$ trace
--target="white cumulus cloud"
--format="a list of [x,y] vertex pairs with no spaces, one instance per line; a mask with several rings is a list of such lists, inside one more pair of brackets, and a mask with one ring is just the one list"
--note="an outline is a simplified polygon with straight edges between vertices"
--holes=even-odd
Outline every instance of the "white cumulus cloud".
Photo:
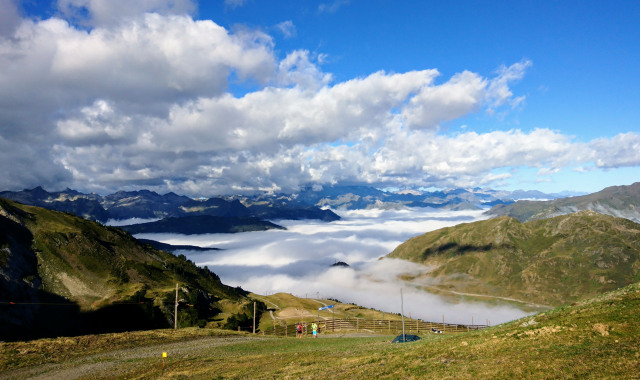
[[[184,0],[146,0],[125,8],[129,2],[98,0],[65,0],[59,2],[60,16],[42,20],[19,19],[14,1],[2,0],[10,12],[1,16],[10,21],[0,34],[0,130],[3,164],[0,174],[0,187],[14,189],[39,185],[105,192],[140,187],[204,196],[236,191],[293,189],[302,184],[350,182],[386,186],[486,186],[509,177],[514,168],[607,168],[640,165],[637,132],[585,142],[575,142],[573,137],[545,128],[473,132],[468,120],[463,133],[444,134],[442,126],[475,113],[507,112],[524,101],[524,95],[515,95],[512,87],[533,63],[526,59],[500,68],[491,77],[467,70],[443,79],[437,69],[430,68],[398,73],[381,71],[339,82],[321,67],[328,56],[299,48],[280,55],[271,36],[262,31],[245,28],[232,32],[210,20],[195,20],[191,15],[198,10],[193,2]],[[245,92],[232,93],[229,83],[248,86]],[[295,31],[293,23],[284,22],[279,26],[284,33]]]

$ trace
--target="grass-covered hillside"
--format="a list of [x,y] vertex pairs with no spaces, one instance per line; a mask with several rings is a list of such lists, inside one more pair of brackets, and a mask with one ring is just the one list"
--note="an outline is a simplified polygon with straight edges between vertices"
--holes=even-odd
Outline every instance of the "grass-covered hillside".
[[404,259],[427,265],[432,270],[412,280],[433,290],[513,298],[532,303],[557,306],[573,302],[640,281],[640,225],[625,219],[608,216],[589,211],[524,223],[510,217],[503,217],[445,228],[414,237],[397,247],[388,257]]
[[218,276],[206,268],[200,268],[182,256],[176,256],[140,243],[129,234],[117,228],[108,227],[68,214],[20,204],[0,198],[0,336],[14,339],[29,336],[74,334],[86,332],[152,328],[173,325],[176,283],[179,288],[179,325],[205,324],[218,320],[220,325],[225,317],[238,312],[247,301],[243,291],[223,285]]
[[[192,329],[83,336],[75,338],[45,339],[29,342],[0,343],[0,378],[28,378],[37,376],[51,378],[115,378],[264,379],[282,378],[315,379],[537,379],[555,378],[636,379],[640,371],[640,284],[633,285],[569,306],[563,307],[490,328],[468,333],[454,334],[422,334],[422,341],[393,345],[391,336],[369,337],[343,337],[321,333],[320,339],[307,338],[301,339],[245,334],[206,329]],[[163,364],[161,355],[167,353]]]

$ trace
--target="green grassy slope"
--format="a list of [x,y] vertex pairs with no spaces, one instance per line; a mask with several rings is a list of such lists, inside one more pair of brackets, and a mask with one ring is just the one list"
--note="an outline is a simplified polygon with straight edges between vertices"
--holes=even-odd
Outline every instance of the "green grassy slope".
[[[151,325],[171,323],[176,283],[180,286],[181,311],[179,316],[183,324],[209,320],[230,306],[248,301],[240,290],[223,285],[217,275],[205,268],[199,268],[183,256],[178,256],[141,244],[127,233],[119,229],[105,226],[68,214],[20,204],[0,199],[0,218],[3,228],[0,232],[1,272],[6,275],[0,293],[1,301],[10,301],[19,303],[32,302],[35,309],[42,304],[36,312],[23,306],[23,313],[48,313],[47,304],[58,303],[62,309],[67,303],[75,305],[80,313],[102,312],[114,317],[126,318],[126,310],[117,310],[116,305],[138,304],[148,308],[142,313],[153,314]],[[20,320],[12,317],[11,323],[19,324]],[[111,308],[110,312],[105,312],[106,308]]]
[[[634,379],[640,372],[640,284],[637,283],[582,302],[476,332],[451,335],[424,335],[421,341],[402,344],[391,344],[391,337],[306,339],[284,338],[253,338],[249,335],[219,336],[219,331],[191,329],[103,335],[0,344],[0,371],[7,378],[38,374],[51,377],[72,373],[94,378],[181,378],[206,379],[249,378],[260,379],[283,378],[317,379],[322,378],[351,379],[357,378],[404,379],[476,379],[607,378]],[[160,355],[164,350],[169,354],[163,370]]]
[[640,225],[625,219],[585,211],[578,213],[537,221],[522,223],[513,218],[503,217],[436,230],[413,238],[398,246],[388,257],[404,259],[424,264],[432,268],[430,272],[412,280],[434,289],[513,298],[539,304],[560,305],[615,289],[640,280]]

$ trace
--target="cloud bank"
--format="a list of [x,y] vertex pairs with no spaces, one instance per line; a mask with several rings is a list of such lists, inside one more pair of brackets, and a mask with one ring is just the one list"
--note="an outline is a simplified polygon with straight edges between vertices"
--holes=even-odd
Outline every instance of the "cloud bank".
[[[398,279],[398,275],[425,272],[428,268],[401,260],[386,259],[377,260],[411,237],[440,228],[483,218],[481,212],[448,212],[423,209],[397,211],[367,210],[345,212],[341,221],[329,223],[306,221],[279,221],[289,230],[228,234],[216,234],[189,236],[174,234],[142,234],[137,237],[159,240],[171,244],[187,244],[220,248],[224,250],[203,252],[180,251],[199,266],[207,266],[220,276],[224,283],[262,294],[285,292],[302,297],[334,298],[344,302],[350,302],[388,312],[400,313],[399,291],[403,288],[406,314],[426,320],[441,321],[443,315],[451,323],[471,323],[472,316],[478,321],[497,323],[524,316],[528,313],[507,304],[489,305],[479,302],[457,302],[428,293]],[[351,267],[331,267],[338,261],[347,262]]]
[[[196,20],[197,4],[187,0],[145,0],[123,7],[121,2],[98,0],[59,0],[57,16],[45,20],[21,19],[14,2],[5,0],[0,42],[0,189],[18,189],[40,185],[56,190],[68,186],[85,191],[109,192],[143,187],[159,191],[201,196],[257,190],[291,190],[305,184],[361,183],[384,187],[457,187],[495,185],[509,178],[521,167],[542,169],[541,174],[565,168],[587,170],[640,166],[640,135],[634,132],[583,142],[546,128],[447,134],[445,125],[468,115],[506,112],[524,103],[525,96],[513,94],[512,86],[524,77],[532,62],[526,59],[500,68],[490,77],[466,70],[444,79],[436,68],[397,73],[381,71],[338,83],[320,67],[325,56],[300,49],[279,55],[273,37],[260,30],[243,29],[232,32],[209,20]],[[295,35],[295,24],[285,20],[275,28],[289,38]],[[346,2],[325,3],[324,13]],[[243,6],[243,1],[227,1],[228,6]]]

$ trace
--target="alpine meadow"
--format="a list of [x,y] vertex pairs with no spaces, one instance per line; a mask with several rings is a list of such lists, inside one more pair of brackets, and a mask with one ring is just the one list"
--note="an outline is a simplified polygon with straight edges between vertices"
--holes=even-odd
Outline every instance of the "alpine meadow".
[[637,62],[640,2],[610,1],[521,2],[338,0],[263,1],[247,0],[0,0],[0,379],[281,379],[539,379],[556,378],[637,379],[640,369],[640,68]]

